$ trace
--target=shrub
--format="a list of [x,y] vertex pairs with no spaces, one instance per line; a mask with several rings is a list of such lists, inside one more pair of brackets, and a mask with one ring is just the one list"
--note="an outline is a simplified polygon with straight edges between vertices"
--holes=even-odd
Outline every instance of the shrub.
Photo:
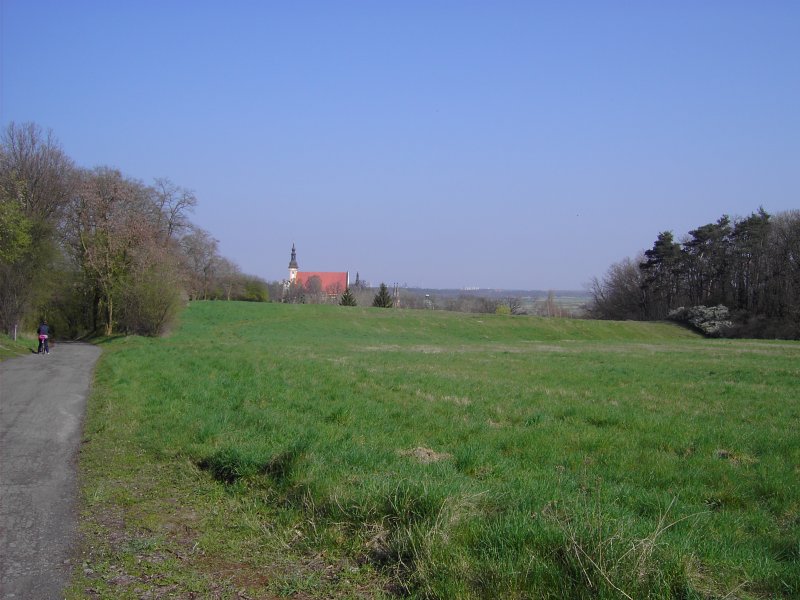
[[169,325],[177,312],[180,305],[180,292],[177,284],[161,273],[150,271],[126,285],[122,292],[119,313],[119,327],[123,331],[140,335],[154,336],[162,333]]
[[726,337],[732,331],[733,325],[728,308],[722,305],[712,307],[701,306],[687,307],[681,307],[671,311],[668,315],[668,319],[678,322],[687,324],[709,337]]

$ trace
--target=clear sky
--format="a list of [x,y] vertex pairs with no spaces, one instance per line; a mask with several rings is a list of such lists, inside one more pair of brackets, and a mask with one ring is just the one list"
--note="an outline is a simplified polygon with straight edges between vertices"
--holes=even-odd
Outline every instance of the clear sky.
[[746,215],[762,206],[771,213],[800,207],[800,1],[494,1],[168,1],[0,0],[0,122],[34,122],[53,131],[65,150],[81,167],[108,165],[147,183],[161,176],[196,192],[199,202],[193,220],[220,241],[220,251],[247,272],[272,280],[286,278],[291,245],[296,242],[301,270],[358,270],[363,280],[431,287],[578,289],[612,263],[652,246],[659,231],[672,230],[678,237],[725,214]]

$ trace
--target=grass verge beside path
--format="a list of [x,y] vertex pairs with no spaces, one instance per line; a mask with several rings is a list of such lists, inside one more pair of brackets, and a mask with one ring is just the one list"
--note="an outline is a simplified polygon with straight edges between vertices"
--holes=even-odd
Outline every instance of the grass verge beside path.
[[26,336],[20,336],[17,341],[15,341],[9,337],[3,336],[0,340],[0,362],[7,359],[25,355],[30,353],[32,348],[36,347],[38,342],[33,339]]
[[81,459],[85,556],[67,597],[368,598],[403,596],[436,598],[786,598],[800,595],[800,450],[798,446],[800,344],[705,340],[666,324],[597,322],[344,307],[195,302],[182,316],[182,326],[166,339],[110,339],[98,368]]

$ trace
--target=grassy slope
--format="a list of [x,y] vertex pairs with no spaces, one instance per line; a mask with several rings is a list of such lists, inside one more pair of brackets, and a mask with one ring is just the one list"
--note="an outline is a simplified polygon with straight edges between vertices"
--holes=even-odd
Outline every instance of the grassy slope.
[[70,597],[82,597],[88,588],[105,597],[140,597],[144,590],[233,598],[241,588],[254,597],[371,597],[403,589],[421,597],[698,597],[773,597],[800,593],[797,540],[800,536],[798,421],[798,344],[708,341],[670,325],[556,320],[320,306],[196,303],[183,315],[183,325],[169,339],[113,339],[98,371],[83,458],[88,570],[74,582]]
[[9,337],[3,336],[0,340],[0,361],[19,356],[29,354],[32,348],[36,348],[39,343],[30,336],[19,336],[16,342]]

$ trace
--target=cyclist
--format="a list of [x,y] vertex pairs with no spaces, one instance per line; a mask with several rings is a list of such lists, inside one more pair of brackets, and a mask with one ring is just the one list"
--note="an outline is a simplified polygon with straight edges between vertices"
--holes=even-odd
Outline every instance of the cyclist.
[[49,333],[49,328],[46,319],[42,321],[37,330],[37,333],[39,341],[38,352],[40,354],[44,353],[49,355],[49,345],[48,341]]

